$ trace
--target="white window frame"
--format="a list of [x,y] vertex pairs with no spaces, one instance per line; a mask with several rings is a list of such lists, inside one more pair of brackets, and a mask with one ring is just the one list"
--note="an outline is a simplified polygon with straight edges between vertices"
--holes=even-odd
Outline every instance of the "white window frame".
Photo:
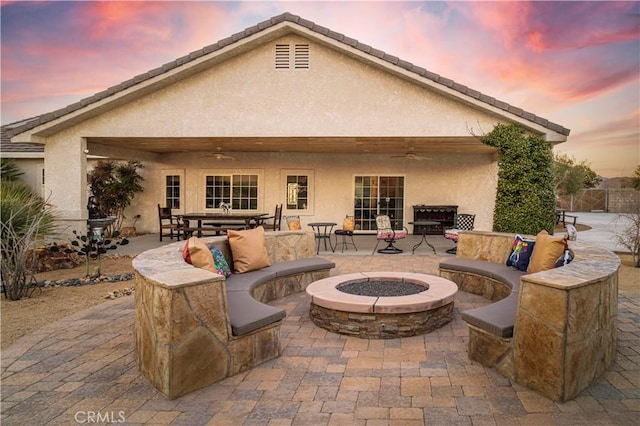
[[[281,169],[281,178],[280,191],[283,202],[283,215],[314,215],[315,209],[314,203],[315,195],[315,171],[311,169]],[[289,209],[287,201],[288,199],[288,176],[307,176],[307,204],[306,209]]]
[[161,207],[165,207],[167,198],[166,193],[167,186],[166,185],[166,178],[169,176],[179,176],[180,182],[179,198],[180,200],[180,209],[172,209],[172,213],[185,213],[185,185],[186,187],[185,178],[185,169],[163,169],[161,175],[162,182],[161,183],[161,189],[162,193],[160,199],[162,200]]
[[264,184],[264,171],[261,169],[207,169],[201,171],[200,184],[198,191],[198,203],[201,212],[220,212],[223,210],[217,206],[209,208],[206,207],[206,196],[207,176],[230,176],[232,184],[233,186],[233,176],[244,175],[257,175],[257,206],[256,210],[250,209],[235,210],[241,212],[262,212],[264,204],[263,200]]

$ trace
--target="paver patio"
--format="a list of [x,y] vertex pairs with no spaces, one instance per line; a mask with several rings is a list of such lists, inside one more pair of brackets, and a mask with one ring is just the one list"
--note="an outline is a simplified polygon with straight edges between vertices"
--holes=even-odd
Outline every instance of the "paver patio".
[[[133,355],[133,297],[108,302],[49,325],[23,338],[2,352],[2,425],[64,425],[90,422],[88,415],[102,423],[123,421],[127,424],[248,425],[305,425],[309,424],[368,425],[396,424],[465,425],[580,425],[584,424],[635,425],[640,421],[640,297],[620,294],[619,302],[617,358],[604,376],[573,400],[566,403],[555,403],[469,360],[466,353],[467,329],[459,311],[490,303],[479,296],[458,291],[454,321],[429,334],[416,337],[386,340],[367,340],[330,333],[315,326],[308,317],[309,297],[303,292],[273,302],[288,313],[281,329],[282,354],[279,358],[175,400],[167,400],[139,375]],[[367,270],[410,271],[436,274],[440,256],[426,255],[405,256],[363,255],[355,256],[322,254],[338,264],[333,274]]]

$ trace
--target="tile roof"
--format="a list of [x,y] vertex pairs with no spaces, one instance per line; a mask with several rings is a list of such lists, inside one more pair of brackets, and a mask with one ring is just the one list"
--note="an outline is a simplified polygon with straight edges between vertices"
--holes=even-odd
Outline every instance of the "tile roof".
[[470,88],[389,54],[322,26],[318,25],[313,22],[287,12],[259,23],[231,36],[156,68],[60,109],[42,115],[19,126],[14,127],[9,130],[10,135],[19,134],[83,108],[147,80],[168,72],[190,62],[235,43],[257,33],[273,27],[283,22],[291,22],[318,34],[329,38],[408,71],[472,98],[534,123],[565,136],[569,136],[570,130],[558,124],[553,123],[548,120]]
[[12,143],[10,140],[10,134],[12,130],[25,124],[32,120],[34,118],[5,125],[0,127],[0,152],[4,154],[17,153],[44,153],[44,145],[40,144],[24,143]]

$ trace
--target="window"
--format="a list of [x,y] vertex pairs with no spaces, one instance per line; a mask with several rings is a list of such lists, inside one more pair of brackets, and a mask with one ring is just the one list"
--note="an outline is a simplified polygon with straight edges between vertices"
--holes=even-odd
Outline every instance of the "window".
[[287,175],[287,209],[292,210],[306,210],[308,205],[308,176],[304,175]]
[[181,188],[180,175],[166,175],[165,178],[165,206],[174,209],[180,209],[181,205],[180,188]]
[[205,178],[205,209],[219,208],[220,204],[224,202],[231,205],[232,209],[241,210],[258,210],[258,175],[207,175]]
[[184,213],[184,192],[185,180],[184,169],[174,169],[172,170],[162,170],[163,193],[159,198],[164,200],[164,206],[171,208],[173,210],[177,210]]
[[292,68],[296,70],[308,70],[310,67],[310,44],[293,44],[293,51],[290,44],[275,44],[275,70],[289,70]]
[[380,214],[384,214],[389,215],[396,224],[397,229],[401,229],[403,222],[404,200],[404,177],[398,176],[355,176],[354,189],[354,198],[355,202],[354,215],[357,230],[376,230],[375,217]]
[[284,206],[285,213],[294,214],[313,214],[314,209],[313,202],[313,194],[314,170],[297,169],[295,170],[290,169],[288,170],[285,169],[281,171],[281,197],[284,197]]

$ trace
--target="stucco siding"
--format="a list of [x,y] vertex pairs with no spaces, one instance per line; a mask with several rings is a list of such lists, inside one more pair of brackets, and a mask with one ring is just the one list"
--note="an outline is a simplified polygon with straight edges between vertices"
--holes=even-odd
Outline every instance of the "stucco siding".
[[[201,158],[199,154],[175,154],[168,156],[166,163],[150,163],[146,169],[145,192],[137,196],[133,206],[126,214],[131,217],[139,213],[142,217],[136,224],[139,232],[157,232],[157,215],[156,204],[164,204],[163,169],[185,169],[185,198],[181,212],[204,211],[204,175],[224,173],[257,173],[260,177],[259,210],[272,213],[275,204],[286,203],[285,187],[280,184],[282,169],[307,169],[314,171],[314,209],[301,217],[303,224],[315,221],[333,221],[340,224],[345,215],[353,214],[354,196],[354,175],[384,175],[405,177],[405,187],[404,224],[411,230],[408,224],[413,218],[413,204],[443,205],[459,205],[459,213],[476,213],[476,229],[491,230],[496,187],[497,164],[491,155],[437,154],[430,155],[431,160],[418,162],[405,159],[393,159],[385,155],[312,155],[300,153],[272,153],[264,154],[232,153],[237,160],[232,162]],[[285,215],[298,213],[285,211]]]
[[308,43],[306,39],[295,36],[288,36],[240,55],[207,70],[81,123],[75,129],[84,136],[172,136],[176,137],[199,136],[461,136],[470,137],[469,129],[490,129],[499,121],[497,117],[401,78],[316,43],[311,43],[311,65],[309,70],[276,70],[274,66],[274,47],[276,43]]

